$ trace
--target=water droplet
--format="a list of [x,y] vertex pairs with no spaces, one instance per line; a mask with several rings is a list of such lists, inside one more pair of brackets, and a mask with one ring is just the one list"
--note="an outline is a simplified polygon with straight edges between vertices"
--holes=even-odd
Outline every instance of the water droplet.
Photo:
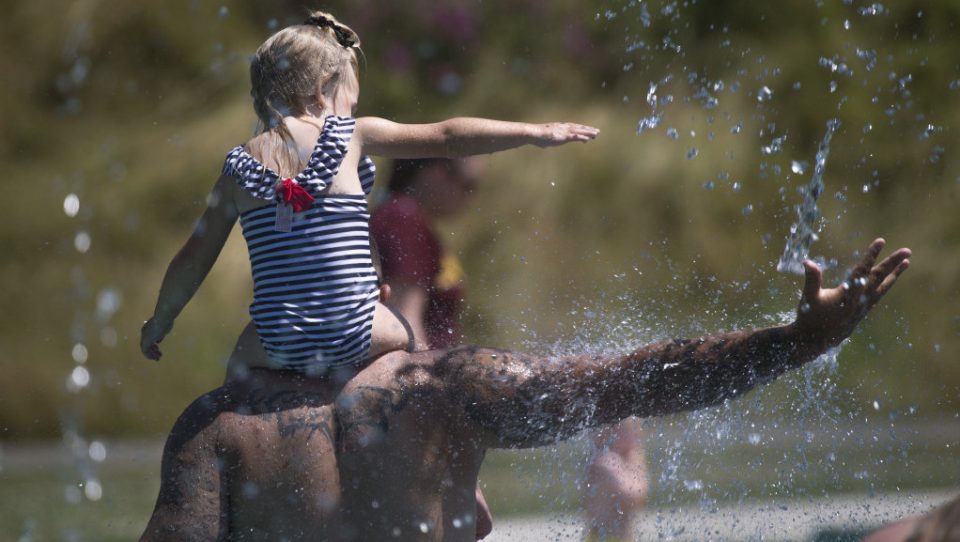
[[91,238],[89,234],[85,231],[81,231],[76,234],[74,241],[74,246],[77,251],[81,253],[86,253],[90,249],[91,243]]
[[688,160],[697,157],[699,152],[697,148],[693,147],[688,150],[687,154],[687,158]]
[[74,361],[79,364],[82,364],[86,362],[88,358],[88,351],[85,345],[81,343],[77,343],[73,346],[71,354]]
[[677,130],[673,127],[669,127],[666,132],[667,136],[671,139],[673,140],[677,140],[679,138],[679,134]]
[[99,501],[102,497],[102,487],[99,481],[93,478],[88,478],[84,484],[84,495],[91,501]]
[[91,459],[96,462],[102,462],[106,459],[107,451],[105,446],[102,442],[98,441],[94,441],[89,445],[88,454]]
[[222,20],[228,17],[230,13],[229,8],[225,5],[224,5],[219,8],[218,15],[218,17]]
[[68,391],[77,392],[89,385],[90,379],[89,371],[84,366],[76,366],[71,373],[67,383]]
[[420,522],[418,527],[419,527],[420,532],[425,534],[429,532],[429,527],[427,523],[425,522]]
[[744,216],[748,216],[752,214],[753,210],[754,209],[752,204],[749,204],[744,207],[743,207],[741,211]]
[[880,409],[880,405],[878,401],[876,400],[874,400],[872,404],[874,410],[878,410]]
[[657,128],[660,124],[662,117],[662,113],[658,113],[642,119],[638,122],[637,132],[638,135],[642,134],[645,130]]
[[783,143],[785,142],[787,136],[785,135],[780,137],[772,139],[770,145],[761,146],[761,155],[768,155],[777,154],[781,152]]
[[867,193],[870,191],[870,187],[869,184],[863,184],[862,187],[862,193]]
[[453,519],[452,524],[454,528],[459,529],[463,526],[463,524],[462,520],[458,517],[457,517]]
[[753,445],[757,445],[761,442],[761,438],[760,434],[756,433],[750,433],[748,436],[748,442]]
[[97,318],[102,322],[109,320],[120,308],[122,301],[122,297],[119,291],[115,288],[105,288],[98,293],[97,298]]
[[791,163],[791,171],[795,174],[802,175],[806,170],[808,166],[807,162],[803,161],[799,161],[793,160]]
[[713,190],[715,187],[715,183],[712,181],[706,181],[703,186],[705,189],[709,190]]
[[879,3],[875,3],[869,6],[863,6],[858,9],[858,13],[862,16],[875,16],[883,14],[885,11],[885,7]]
[[757,96],[757,100],[760,102],[764,102],[768,101],[772,98],[773,92],[768,86],[764,86],[759,89]]
[[74,217],[78,214],[80,205],[79,197],[75,194],[71,193],[66,196],[63,203],[63,207],[65,214],[69,217]]
[[848,18],[847,20],[844,20],[843,25],[844,29],[846,30],[850,30],[851,26],[851,23]]

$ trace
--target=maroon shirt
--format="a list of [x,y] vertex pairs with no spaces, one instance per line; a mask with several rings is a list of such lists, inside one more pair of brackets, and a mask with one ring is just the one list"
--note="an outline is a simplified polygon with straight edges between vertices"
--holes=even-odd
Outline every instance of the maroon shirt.
[[428,346],[432,348],[445,348],[462,344],[462,335],[459,318],[463,302],[462,272],[456,259],[445,253],[438,239],[431,229],[427,215],[416,200],[411,196],[400,194],[394,195],[372,213],[370,224],[370,233],[379,250],[384,281],[388,284],[416,285],[426,290],[428,297],[424,322],[427,334]]

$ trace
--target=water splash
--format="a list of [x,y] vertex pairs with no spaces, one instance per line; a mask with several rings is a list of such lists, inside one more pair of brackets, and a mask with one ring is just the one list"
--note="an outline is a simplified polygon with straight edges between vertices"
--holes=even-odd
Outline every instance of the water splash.
[[838,119],[832,119],[827,122],[827,130],[816,152],[814,171],[811,180],[807,186],[802,189],[803,197],[803,202],[795,207],[797,214],[797,220],[790,228],[790,234],[782,256],[777,265],[777,271],[799,274],[804,272],[802,262],[808,258],[811,245],[819,238],[818,234],[822,228],[820,212],[816,202],[824,190],[823,176],[829,154],[831,140],[840,123]]

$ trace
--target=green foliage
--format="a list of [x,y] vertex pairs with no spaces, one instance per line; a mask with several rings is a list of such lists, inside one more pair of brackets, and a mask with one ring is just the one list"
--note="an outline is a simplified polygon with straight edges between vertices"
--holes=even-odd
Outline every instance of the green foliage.
[[[958,113],[958,7],[952,2],[901,2],[865,16],[872,3],[825,0],[804,3],[607,1],[588,6],[576,1],[504,0],[469,2],[414,0],[405,3],[335,2],[325,7],[359,31],[365,54],[360,112],[415,123],[464,114],[535,121],[574,120],[602,128],[596,143],[548,150],[528,149],[493,156],[470,214],[443,228],[469,273],[469,332],[476,342],[535,349],[624,348],[652,339],[776,322],[794,307],[798,280],[772,272],[812,167],[802,174],[791,173],[792,160],[812,162],[828,118],[843,122],[832,146],[821,205],[826,225],[814,252],[848,265],[874,235],[915,248],[914,268],[841,355],[841,377],[863,403],[881,396],[893,410],[916,404],[922,413],[956,410],[959,400],[957,277],[960,272],[957,154],[951,136]],[[140,323],[150,314],[163,271],[199,213],[225,150],[248,137],[253,126],[245,59],[274,27],[301,19],[302,3],[106,2],[23,2],[11,7],[0,42],[8,84],[0,86],[0,155],[12,196],[4,217],[0,339],[0,432],[4,439],[56,435],[60,409],[80,401],[87,430],[97,434],[163,433],[190,399],[221,381],[224,360],[246,319],[250,290],[245,250],[236,234],[166,344],[158,366],[144,360],[136,347]],[[88,346],[92,387],[73,397],[65,388],[75,342]],[[122,294],[118,312],[97,315],[97,298],[110,288]],[[81,201],[78,216],[65,217],[61,203],[72,192]],[[661,125],[637,134],[639,120],[661,112]],[[80,230],[93,240],[86,254],[73,248]],[[782,151],[764,155],[762,149],[784,135]],[[761,87],[769,87],[773,98],[758,102]],[[647,104],[652,83],[659,101]],[[845,63],[852,75],[831,68]]]

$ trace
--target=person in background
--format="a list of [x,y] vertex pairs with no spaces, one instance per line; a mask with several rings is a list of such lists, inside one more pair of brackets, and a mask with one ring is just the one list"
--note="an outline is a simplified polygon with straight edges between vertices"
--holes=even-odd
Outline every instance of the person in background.
[[642,440],[643,436],[642,423],[638,418],[627,418],[619,423],[600,429],[594,436],[595,450],[585,474],[583,500],[586,526],[586,541],[591,542],[615,542],[633,540],[636,517],[646,505],[649,494],[649,479]]
[[460,321],[464,300],[463,268],[454,254],[446,250],[436,232],[436,222],[442,219],[455,217],[465,210],[481,173],[482,163],[478,158],[456,159],[440,158],[395,160],[389,183],[387,200],[373,211],[370,224],[371,236],[378,248],[381,262],[383,281],[391,287],[393,307],[406,319],[423,347],[431,349],[446,348],[462,344],[462,331]]
[[955,542],[960,541],[960,495],[921,516],[911,516],[885,526],[868,535],[862,542]]
[[[395,159],[388,187],[388,199],[372,212],[370,224],[371,237],[379,255],[382,281],[391,289],[391,306],[405,318],[415,337],[417,350],[449,348],[462,344],[461,314],[464,301],[463,268],[454,254],[445,250],[435,231],[435,222],[440,219],[454,217],[465,210],[482,169],[482,163],[475,157],[459,158]],[[492,530],[492,516],[479,484],[476,488],[477,510],[476,526],[478,540],[487,536]]]
[[[374,210],[371,219],[371,236],[377,246],[381,263],[383,282],[391,287],[391,304],[409,323],[422,348],[433,349],[449,348],[464,343],[460,320],[464,303],[464,270],[456,255],[445,249],[437,233],[437,223],[444,219],[453,218],[465,211],[482,173],[483,163],[475,157],[458,159],[437,158],[427,159],[395,160],[388,186],[387,200]],[[605,428],[595,436],[596,450],[585,473],[584,498],[588,538],[594,541],[628,539],[636,516],[646,503],[648,487],[644,450],[640,443],[642,432],[639,420],[627,419],[619,424]],[[478,485],[478,533],[485,527],[492,527],[492,518]]]

